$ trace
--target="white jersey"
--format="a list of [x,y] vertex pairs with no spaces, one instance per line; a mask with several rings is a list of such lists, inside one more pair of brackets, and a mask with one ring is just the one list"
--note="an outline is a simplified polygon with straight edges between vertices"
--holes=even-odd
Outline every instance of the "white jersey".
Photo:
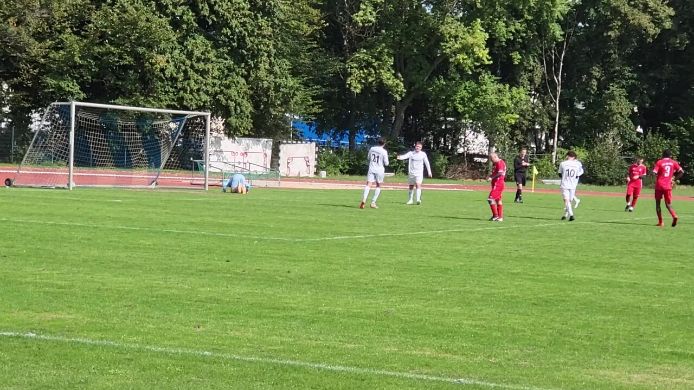
[[379,146],[374,146],[370,148],[368,154],[369,168],[369,172],[376,173],[385,173],[385,166],[389,166],[388,156],[386,151],[383,147]]
[[431,176],[431,170],[428,158],[425,152],[421,151],[411,151],[400,157],[400,159],[409,159],[409,171],[408,169],[409,176],[419,177],[423,177],[423,169],[425,165],[429,176]]
[[561,176],[560,188],[563,189],[575,190],[577,186],[580,176],[584,173],[581,161],[575,160],[566,160],[561,163],[559,167],[558,172]]

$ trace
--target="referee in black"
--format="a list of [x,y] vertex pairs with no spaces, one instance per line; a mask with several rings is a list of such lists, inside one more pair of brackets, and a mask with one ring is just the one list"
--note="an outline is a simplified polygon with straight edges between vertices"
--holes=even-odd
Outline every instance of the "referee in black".
[[530,164],[529,163],[529,158],[527,152],[527,148],[524,147],[519,150],[519,154],[515,157],[514,162],[514,176],[517,187],[514,203],[523,203],[522,196],[522,190],[526,183],[526,176],[527,168]]

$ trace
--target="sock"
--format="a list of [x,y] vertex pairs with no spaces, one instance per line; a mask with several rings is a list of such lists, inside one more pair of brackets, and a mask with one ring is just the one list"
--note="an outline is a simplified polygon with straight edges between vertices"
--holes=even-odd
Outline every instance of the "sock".
[[635,195],[634,194],[633,199],[630,205],[632,207],[636,207],[637,202],[638,198],[638,197],[639,196]]
[[492,216],[494,217],[498,217],[498,212],[497,205],[495,204],[490,204],[490,207],[492,212]]
[[497,205],[498,215],[499,218],[503,218],[503,205],[500,203]]
[[573,216],[573,209],[570,201],[566,203],[566,212],[567,212],[569,216]]
[[381,191],[380,187],[377,187],[374,192],[373,198],[372,199],[372,203],[376,203],[377,200],[379,196]]
[[663,223],[662,212],[660,210],[656,210],[659,224],[662,224]]
[[670,208],[668,208],[668,210],[670,214],[673,219],[678,217],[674,209]]
[[423,190],[419,189],[416,189],[416,197],[418,202],[421,201],[421,191]]
[[520,200],[522,196],[521,195],[521,190],[519,189],[517,189],[515,197],[515,200]]
[[408,193],[408,197],[409,201],[412,201],[413,199],[413,190],[409,190]]
[[365,186],[363,193],[363,197],[362,201],[365,202],[367,200],[370,189],[369,185]]
[[[628,196],[627,194],[625,198],[626,199],[626,203],[627,205],[631,205],[630,198],[629,194]],[[636,198],[635,196],[634,198]]]

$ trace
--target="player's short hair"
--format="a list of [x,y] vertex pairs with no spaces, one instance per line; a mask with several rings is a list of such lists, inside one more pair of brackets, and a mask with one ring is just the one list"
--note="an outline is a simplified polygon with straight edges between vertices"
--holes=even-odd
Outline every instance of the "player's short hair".
[[381,137],[378,139],[378,143],[380,146],[384,146],[386,143],[386,142],[385,138]]
[[634,162],[638,162],[639,160],[643,160],[645,159],[641,156],[637,155],[635,156],[634,156],[633,160]]
[[415,147],[417,145],[423,146],[423,143],[420,141],[416,141],[415,143]]
[[664,151],[663,149],[662,157],[664,158],[668,158],[672,157],[672,153],[669,149],[665,149]]
[[524,146],[522,146],[519,148],[519,152],[524,150],[527,151],[528,151],[528,148]]
[[566,155],[569,157],[576,158],[577,158],[577,155],[575,151],[571,150],[569,150]]

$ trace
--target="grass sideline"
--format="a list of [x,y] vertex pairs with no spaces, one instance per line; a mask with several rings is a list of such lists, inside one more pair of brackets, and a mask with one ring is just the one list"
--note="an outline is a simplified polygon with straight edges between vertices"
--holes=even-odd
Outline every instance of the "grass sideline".
[[635,213],[624,213],[622,198],[592,197],[583,200],[575,222],[560,222],[561,202],[556,194],[525,194],[525,205],[512,204],[506,195],[506,221],[497,225],[487,221],[486,192],[424,191],[423,206],[404,206],[405,191],[383,191],[378,210],[356,208],[361,191],[257,189],[247,196],[210,192],[84,189],[74,191],[3,188],[0,193],[3,244],[0,274],[0,383],[6,388],[234,388],[525,389],[684,389],[694,387],[694,339],[691,325],[694,314],[694,264],[688,242],[694,231],[694,202],[675,202],[682,223],[676,228],[656,229],[652,198],[644,198]]

